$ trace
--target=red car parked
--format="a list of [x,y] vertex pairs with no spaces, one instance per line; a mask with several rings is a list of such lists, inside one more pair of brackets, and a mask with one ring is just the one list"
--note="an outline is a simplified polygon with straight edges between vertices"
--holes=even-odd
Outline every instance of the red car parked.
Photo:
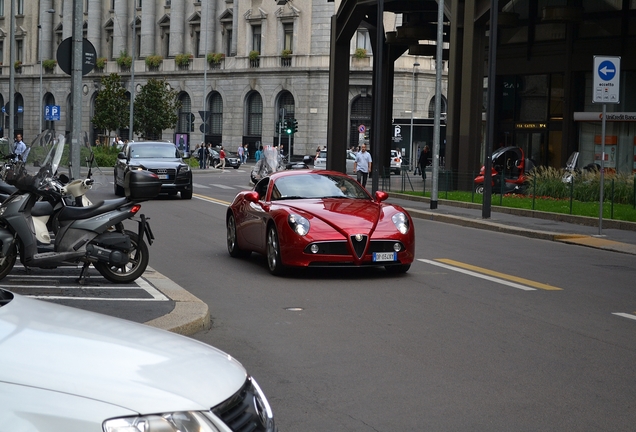
[[411,217],[403,208],[382,202],[388,198],[388,193],[377,191],[374,198],[356,181],[343,173],[318,170],[294,170],[276,172],[258,181],[253,190],[240,192],[228,209],[226,218],[228,252],[232,257],[249,256],[253,251],[265,255],[271,274],[282,274],[286,267],[341,267],[383,266],[391,273],[403,273],[408,271],[414,258],[414,227]]

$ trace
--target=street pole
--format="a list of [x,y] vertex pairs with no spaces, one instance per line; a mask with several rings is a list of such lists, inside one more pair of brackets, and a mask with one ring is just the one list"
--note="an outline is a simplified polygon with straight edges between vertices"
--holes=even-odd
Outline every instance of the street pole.
[[40,129],[39,132],[42,132],[43,128],[43,90],[43,82],[42,49],[42,23],[41,25],[42,17],[42,12],[49,13],[53,13],[56,11],[53,9],[49,9],[45,11],[40,10],[38,29],[39,33],[38,50],[38,56],[40,68],[39,83],[39,125]]
[[15,67],[14,67],[16,59],[15,40],[15,0],[10,0],[10,47],[9,90],[9,112],[5,114],[9,116],[8,136],[11,146],[13,146],[14,131],[15,103]]
[[80,156],[82,133],[82,93],[83,59],[83,0],[73,0],[72,56],[72,73],[71,77],[72,87],[72,124],[71,135],[70,158],[71,162],[70,167],[70,176],[72,180],[80,177]]
[[133,11],[132,34],[132,45],[131,54],[132,58],[131,69],[131,82],[130,97],[129,128],[129,141],[132,142],[133,140],[134,129],[133,125],[134,119],[134,106],[135,84],[135,78],[134,74],[135,68],[136,46],[136,2],[133,2]]
[[204,70],[203,93],[203,134],[202,143],[205,144],[206,142],[207,122],[208,124],[206,95],[207,87],[207,74],[208,64],[207,60],[208,46],[208,8],[209,1],[205,1],[205,20],[204,43]]
[[[444,13],[444,0],[438,0],[438,16],[437,29],[436,52],[436,74],[435,97],[434,128],[433,151],[432,183],[430,205],[430,209],[437,209],[438,205],[439,173],[440,135],[441,136],[440,126],[441,118],[441,91],[443,55],[443,35]],[[449,188],[448,183],[445,188]]]
[[488,61],[488,87],[487,92],[488,96],[486,140],[484,148],[484,166],[485,170],[484,175],[484,184],[482,208],[482,218],[487,219],[491,218],[492,192],[492,157],[495,123],[495,96],[496,74],[496,63],[498,19],[498,0],[492,0],[490,7],[490,26],[488,42],[489,46]]
[[412,90],[411,107],[410,130],[410,146],[411,162],[412,160],[411,166],[414,170],[417,166],[417,156],[413,148],[413,122],[415,105],[414,100],[415,102],[415,68],[421,66],[417,62],[413,64],[412,83]]

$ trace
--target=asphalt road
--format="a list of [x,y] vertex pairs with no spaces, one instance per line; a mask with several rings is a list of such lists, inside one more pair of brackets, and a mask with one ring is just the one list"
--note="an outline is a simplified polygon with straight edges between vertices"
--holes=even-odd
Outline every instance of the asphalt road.
[[195,197],[190,201],[166,198],[144,203],[144,211],[150,218],[157,239],[151,250],[151,266],[209,304],[213,328],[193,336],[232,354],[257,378],[270,400],[281,431],[442,431],[633,430],[636,422],[635,401],[636,322],[619,314],[636,312],[636,294],[632,287],[636,271],[633,256],[415,219],[417,260],[406,275],[396,277],[379,270],[315,270],[295,272],[285,277],[269,276],[264,258],[254,254],[248,259],[232,259],[226,251],[224,218],[227,203],[248,180],[248,170],[229,170],[195,175]]

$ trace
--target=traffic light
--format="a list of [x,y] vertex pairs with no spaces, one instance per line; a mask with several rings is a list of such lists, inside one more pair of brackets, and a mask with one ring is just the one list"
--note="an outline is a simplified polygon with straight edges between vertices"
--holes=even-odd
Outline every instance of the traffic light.
[[284,131],[286,134],[291,135],[293,132],[293,125],[292,121],[288,119],[289,120],[285,120],[284,127]]
[[293,123],[292,127],[293,133],[299,132],[298,131],[298,121],[296,119],[292,119]]
[[279,134],[281,126],[281,122],[280,121],[276,121],[275,128],[275,133],[278,134]]
[[195,116],[193,113],[189,113],[190,127],[189,132],[193,132],[194,130],[194,122],[196,117]]

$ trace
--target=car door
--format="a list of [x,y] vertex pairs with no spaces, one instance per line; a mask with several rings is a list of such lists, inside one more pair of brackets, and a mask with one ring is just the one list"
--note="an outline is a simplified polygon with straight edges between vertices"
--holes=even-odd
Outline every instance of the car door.
[[129,151],[130,147],[129,145],[125,145],[122,149],[118,154],[115,171],[115,176],[116,176],[115,180],[118,185],[123,186],[127,165],[127,159],[125,156],[122,160],[119,156],[121,154],[127,155]]
[[241,230],[243,233],[245,242],[250,244],[250,246],[256,250],[263,251],[265,246],[265,229],[268,219],[268,210],[269,206],[266,201],[270,181],[269,177],[265,177],[256,184],[254,190],[259,193],[259,200],[256,202],[246,202],[244,212],[245,217],[241,224]]

